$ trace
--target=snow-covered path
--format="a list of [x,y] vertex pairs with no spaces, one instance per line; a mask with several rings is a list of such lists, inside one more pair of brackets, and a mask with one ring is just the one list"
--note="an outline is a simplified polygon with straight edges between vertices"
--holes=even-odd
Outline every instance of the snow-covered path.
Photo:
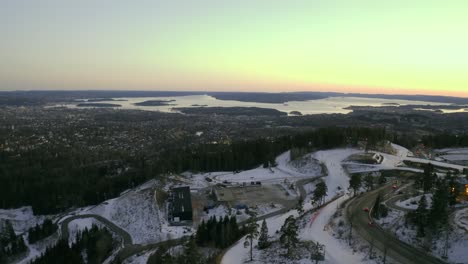
[[337,195],[344,193],[348,189],[349,185],[349,178],[342,165],[341,166],[341,162],[350,156],[354,154],[361,153],[362,151],[355,149],[335,149],[333,150],[319,151],[313,154],[313,157],[326,165],[328,172],[328,176],[323,178],[328,188],[327,196],[325,199],[327,202]]
[[335,212],[338,205],[350,197],[345,195],[329,204],[318,212],[318,215],[312,223],[307,225],[306,227],[299,236],[301,240],[309,240],[316,241],[324,245],[325,245],[325,261],[320,263],[335,264],[354,264],[365,263],[364,256],[362,253],[354,253],[353,255],[352,249],[347,246],[344,241],[338,240],[329,233],[327,229],[327,225],[330,219]]
[[[337,208],[337,204],[342,202],[349,197],[343,196],[321,209],[311,225],[306,228],[300,235],[300,239],[318,241],[325,245],[326,255],[326,263],[333,264],[363,263],[363,256],[353,254],[352,250],[348,248],[326,231],[324,230],[331,217]],[[362,151],[354,149],[337,149],[333,150],[321,151],[314,153],[313,157],[324,163],[328,170],[328,176],[323,178],[326,183],[329,191],[325,201],[328,201],[348,188],[349,184],[349,177],[341,165],[342,161],[351,155]],[[242,238],[224,254],[222,261],[223,264],[231,264],[244,263],[249,253],[249,249],[244,247],[245,238]],[[272,236],[281,228],[286,218],[291,215],[298,216],[297,210],[292,210],[282,215],[266,219],[269,231],[269,235]],[[305,204],[303,209],[307,210],[311,209],[311,204]],[[337,190],[339,186],[342,190]],[[254,241],[255,246],[258,241]]]

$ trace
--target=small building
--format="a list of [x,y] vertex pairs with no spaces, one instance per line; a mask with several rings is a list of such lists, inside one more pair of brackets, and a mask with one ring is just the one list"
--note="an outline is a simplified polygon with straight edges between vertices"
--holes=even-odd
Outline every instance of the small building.
[[465,178],[459,178],[456,182],[459,193],[458,194],[458,198],[465,200],[467,200],[468,198],[468,179],[464,177]]
[[193,220],[193,214],[190,187],[186,186],[184,187],[180,187],[172,188],[171,192],[171,196],[169,204],[169,221],[174,224],[177,223],[191,221]]

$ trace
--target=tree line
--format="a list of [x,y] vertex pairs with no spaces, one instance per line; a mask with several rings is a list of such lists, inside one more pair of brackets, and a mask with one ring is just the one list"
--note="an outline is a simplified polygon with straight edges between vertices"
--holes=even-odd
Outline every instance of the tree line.
[[457,147],[468,147],[468,134],[451,134],[446,133],[442,134],[428,135],[422,138],[422,143],[429,147],[436,148]]
[[37,226],[31,227],[28,231],[28,240],[30,244],[32,244],[49,236],[56,232],[57,228],[58,230],[58,225],[54,223],[50,219],[46,219],[41,225],[37,224],[35,225]]
[[[47,248],[45,252],[39,257],[32,261],[31,264],[69,263],[70,264],[82,264],[86,263],[91,264],[97,264],[102,263],[111,253],[114,245],[114,241],[110,232],[106,228],[101,229],[94,225],[88,231],[87,227],[84,231],[78,233],[75,238],[77,240],[70,246],[67,240],[59,240],[54,246]],[[82,257],[86,255],[86,260]]]
[[117,196],[123,191],[155,177],[163,177],[167,174],[188,171],[233,171],[250,169],[262,164],[266,166],[273,164],[276,156],[289,149],[301,147],[310,150],[356,145],[359,140],[379,141],[391,137],[384,129],[372,128],[347,128],[331,127],[281,137],[263,138],[216,144],[203,144],[196,146],[184,146],[160,152],[155,149],[153,153],[143,153],[134,157],[124,151],[106,150],[92,152],[86,151],[78,145],[66,147],[61,145],[40,147],[22,152],[21,155],[12,155],[0,150],[0,208],[13,208],[32,205],[35,214],[50,214],[60,212],[71,207],[92,205]]
[[24,240],[22,235],[16,235],[11,222],[8,220],[4,221],[0,221],[0,264],[7,263],[14,257],[22,253],[26,252],[27,248]]
[[218,248],[223,249],[229,246],[243,236],[246,231],[242,228],[240,230],[235,216],[228,217],[226,214],[223,218],[219,217],[219,221],[214,215],[205,223],[204,219],[198,227],[196,234],[196,242],[198,246],[209,246]]
[[[429,164],[426,166],[423,174],[418,181],[419,187],[423,189],[424,193],[418,202],[418,206],[416,210],[412,211],[407,214],[407,220],[411,223],[415,225],[417,232],[417,236],[422,237],[426,236],[428,231],[436,233],[448,225],[448,214],[449,206],[455,204],[458,193],[458,184],[456,183],[455,176],[449,171],[444,178],[439,178],[434,172],[434,167]],[[429,208],[426,194],[432,194],[432,203]]]

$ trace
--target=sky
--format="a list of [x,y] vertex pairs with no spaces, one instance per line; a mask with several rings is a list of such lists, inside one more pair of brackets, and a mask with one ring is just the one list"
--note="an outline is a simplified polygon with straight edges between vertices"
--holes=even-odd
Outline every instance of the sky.
[[273,92],[304,91],[323,91],[400,94],[432,94],[468,97],[468,2],[447,0],[394,0],[390,1],[370,0],[309,0],[305,1],[283,0],[184,0],[98,0],[0,0],[0,90],[100,89],[142,90],[255,91]]

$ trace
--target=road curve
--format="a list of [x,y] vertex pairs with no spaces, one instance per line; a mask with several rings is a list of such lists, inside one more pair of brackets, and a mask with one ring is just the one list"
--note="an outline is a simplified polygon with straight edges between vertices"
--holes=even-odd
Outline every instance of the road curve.
[[445,262],[433,256],[428,254],[422,250],[414,247],[400,240],[390,233],[377,226],[369,227],[368,223],[370,221],[368,213],[364,212],[363,208],[367,207],[371,209],[379,193],[386,194],[392,191],[391,185],[388,184],[373,191],[359,195],[351,200],[347,205],[346,210],[346,214],[353,227],[353,233],[357,233],[363,238],[370,243],[373,243],[374,247],[383,252],[386,248],[387,256],[400,263],[409,264],[419,264],[423,263],[428,264],[441,264]]
[[60,237],[65,240],[68,241],[69,235],[68,224],[72,221],[78,219],[93,218],[97,220],[102,223],[113,232],[122,238],[124,246],[130,245],[133,244],[132,238],[131,237],[128,232],[127,232],[102,216],[91,214],[85,214],[81,215],[77,215],[73,216],[67,218],[61,222],[60,223],[61,236]]

